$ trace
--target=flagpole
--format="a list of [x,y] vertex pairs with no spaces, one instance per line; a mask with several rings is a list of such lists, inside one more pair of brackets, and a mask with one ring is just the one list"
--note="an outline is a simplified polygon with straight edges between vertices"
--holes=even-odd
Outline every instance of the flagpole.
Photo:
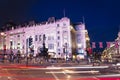
[[120,25],[119,27],[118,38],[118,54],[120,54]]
[[83,22],[85,25],[85,19],[83,15],[82,20],[83,18]]
[[65,13],[65,8],[63,11],[63,16],[65,17],[66,16]]

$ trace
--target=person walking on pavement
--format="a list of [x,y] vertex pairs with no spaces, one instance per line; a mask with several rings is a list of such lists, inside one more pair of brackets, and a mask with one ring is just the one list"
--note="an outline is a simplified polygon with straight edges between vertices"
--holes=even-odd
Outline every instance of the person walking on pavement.
[[21,55],[20,54],[20,50],[18,50],[17,55],[17,63],[20,63],[20,59]]
[[10,63],[13,62],[14,62],[14,55],[13,51],[11,51],[10,56],[10,61],[9,59]]
[[92,61],[90,61],[90,56],[88,50],[86,50],[86,55],[87,53],[86,57],[87,55],[87,62],[88,64]]
[[101,52],[98,52],[98,59],[101,63]]

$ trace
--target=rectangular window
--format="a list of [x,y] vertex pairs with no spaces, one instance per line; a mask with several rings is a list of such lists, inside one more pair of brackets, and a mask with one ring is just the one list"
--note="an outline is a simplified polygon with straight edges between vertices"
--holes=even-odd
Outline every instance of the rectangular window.
[[37,41],[38,37],[37,39],[37,35],[35,35],[35,41]]
[[20,43],[17,43],[17,45],[20,45]]
[[58,27],[61,25],[57,24],[57,28]]
[[63,23],[63,26],[66,26],[66,23]]
[[63,33],[68,33],[68,31],[63,31]]
[[52,40],[54,40],[54,36],[52,36]]
[[10,41],[10,45],[12,48],[13,44],[13,41]]
[[39,35],[39,41],[41,41],[41,35]]
[[20,35],[17,35],[17,37],[20,37]]
[[17,49],[20,49],[20,43],[18,41],[17,45]]
[[78,34],[77,35],[77,43],[80,43],[81,41],[80,36],[82,35]]
[[48,36],[48,40],[54,40],[54,36]]
[[58,40],[60,40],[60,36],[58,36]]
[[17,39],[20,40],[20,35],[17,35]]
[[58,49],[58,52],[60,52],[60,49]]
[[61,33],[59,32],[61,31],[57,31],[57,34]]
[[48,36],[48,40],[51,40],[51,38],[52,37]]
[[48,48],[50,49],[54,49],[54,44],[48,44]]
[[57,44],[59,48],[59,41]]

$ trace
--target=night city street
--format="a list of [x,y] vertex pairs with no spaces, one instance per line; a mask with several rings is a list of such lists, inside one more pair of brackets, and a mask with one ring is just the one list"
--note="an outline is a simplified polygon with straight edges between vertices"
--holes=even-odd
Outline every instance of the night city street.
[[100,80],[98,79],[103,80],[101,79],[106,80],[104,79],[111,80],[120,80],[119,75],[120,77],[120,68],[116,69],[115,67],[110,65],[111,66],[103,65],[97,66],[93,66],[90,64],[83,64],[67,63],[55,63],[49,64],[51,63],[45,64],[40,64],[32,65],[34,64],[30,65],[30,64],[26,66],[24,63],[24,65],[22,64],[18,64],[0,63],[0,80]]
[[0,80],[120,80],[120,0],[0,0]]

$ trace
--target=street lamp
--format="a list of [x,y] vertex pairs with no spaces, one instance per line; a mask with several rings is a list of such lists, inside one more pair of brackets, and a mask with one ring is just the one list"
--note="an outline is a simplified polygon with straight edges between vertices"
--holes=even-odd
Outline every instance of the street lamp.
[[3,32],[0,33],[0,34],[2,38],[2,50],[5,50],[5,40],[6,34]]
[[2,36],[6,34],[3,32],[0,33]]
[[46,37],[44,33],[43,38],[43,49],[41,51],[44,57],[48,59],[48,52],[47,54],[48,48],[46,48],[45,43]]
[[3,54],[2,52],[3,56],[3,60],[4,62],[4,58],[6,49],[5,40],[6,34],[3,32],[0,33],[0,34],[2,38],[2,48]]
[[118,54],[120,54],[120,32],[118,32]]
[[66,58],[66,63],[67,61],[67,43],[65,43],[63,47],[64,47],[63,50],[64,53]]

